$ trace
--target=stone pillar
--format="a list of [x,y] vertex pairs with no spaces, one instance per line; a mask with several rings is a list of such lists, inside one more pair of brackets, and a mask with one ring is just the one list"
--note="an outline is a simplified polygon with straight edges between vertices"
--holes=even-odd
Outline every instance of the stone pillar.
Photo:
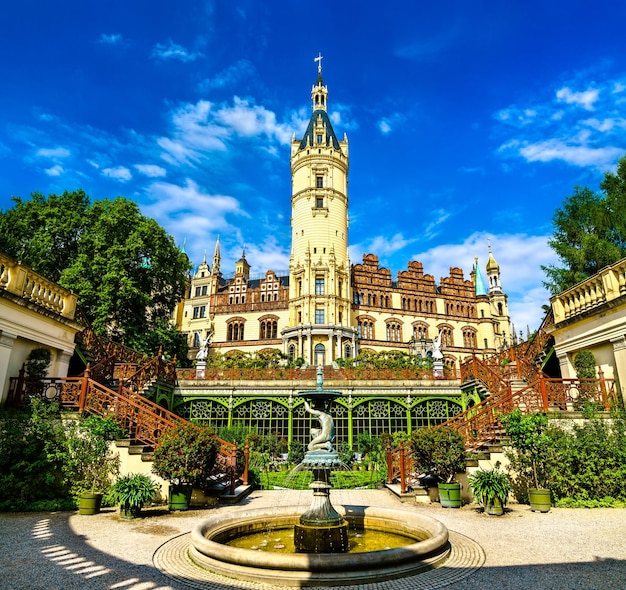
[[562,352],[556,352],[561,372],[562,378],[576,378],[576,374],[567,354],[568,353]]
[[618,381],[621,388],[622,389],[621,394],[625,404],[626,404],[626,336],[623,335],[615,339],[612,339],[614,359],[614,378]]
[[0,405],[4,405],[6,401],[10,384],[11,358],[13,348],[17,335],[4,331],[0,333]]
[[196,379],[205,379],[206,360],[198,360],[196,363]]
[[55,376],[60,376],[65,377],[68,373],[70,360],[72,356],[73,352],[64,351],[60,351],[57,355],[56,362],[56,366],[51,373]]

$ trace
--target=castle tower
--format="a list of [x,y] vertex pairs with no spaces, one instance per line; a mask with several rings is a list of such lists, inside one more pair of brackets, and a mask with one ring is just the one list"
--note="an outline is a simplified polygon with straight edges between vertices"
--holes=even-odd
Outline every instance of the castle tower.
[[291,144],[292,204],[292,245],[290,261],[290,294],[289,327],[282,331],[285,352],[291,356],[302,357],[312,365],[329,364],[336,358],[355,355],[356,331],[350,327],[350,262],[348,254],[348,207],[347,184],[349,162],[347,136],[338,141],[327,112],[328,90],[323,81],[320,55],[316,60],[318,64],[317,80],[312,89],[312,115],[303,138],[299,140],[294,136]]
[[492,316],[497,323],[496,338],[498,346],[508,346],[512,344],[512,329],[510,321],[507,296],[502,289],[500,279],[500,268],[493,255],[490,243],[488,246],[489,254],[486,267],[489,289],[488,294],[490,302]]

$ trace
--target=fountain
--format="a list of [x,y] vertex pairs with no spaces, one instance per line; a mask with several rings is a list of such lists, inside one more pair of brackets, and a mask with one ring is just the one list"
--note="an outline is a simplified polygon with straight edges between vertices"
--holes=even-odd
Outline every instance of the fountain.
[[[330,473],[341,465],[333,445],[335,434],[334,422],[329,412],[330,402],[342,394],[323,389],[323,373],[320,367],[317,374],[317,389],[299,392],[308,412],[319,420],[320,428],[311,428],[311,440],[301,466],[313,472],[313,499],[309,508],[301,514],[301,507],[287,507],[279,509],[245,510],[218,515],[201,523],[192,531],[189,558],[199,566],[213,573],[227,577],[286,586],[335,586],[377,582],[412,575],[429,570],[446,560],[450,552],[447,528],[437,520],[409,511],[357,506],[342,507],[338,512],[330,503]],[[286,553],[245,549],[226,544],[232,539],[268,530],[280,532],[293,531],[295,553]],[[349,529],[372,530],[406,537],[406,544],[394,548],[350,553]]]

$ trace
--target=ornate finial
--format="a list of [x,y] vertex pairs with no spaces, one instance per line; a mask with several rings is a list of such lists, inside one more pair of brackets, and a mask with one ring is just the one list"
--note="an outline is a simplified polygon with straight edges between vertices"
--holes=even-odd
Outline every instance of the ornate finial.
[[318,72],[321,72],[322,68],[322,61],[323,57],[321,54],[321,52],[319,52],[318,55],[319,56],[313,59],[315,60],[313,61],[318,62]]
[[317,381],[316,379],[317,385],[317,389],[322,391],[323,387],[323,368],[322,366],[318,366],[317,373]]

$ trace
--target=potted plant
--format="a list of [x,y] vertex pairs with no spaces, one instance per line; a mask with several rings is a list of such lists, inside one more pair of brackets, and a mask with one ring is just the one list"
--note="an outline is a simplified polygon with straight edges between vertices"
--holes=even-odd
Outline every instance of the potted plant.
[[104,419],[93,416],[81,421],[69,421],[65,429],[65,446],[58,452],[64,456],[59,457],[65,482],[69,485],[71,494],[77,499],[79,514],[84,515],[92,515],[99,512],[104,491],[108,489],[112,481],[119,473],[119,456],[112,451],[109,444],[112,436],[123,433],[121,427],[111,419]]
[[502,417],[501,421],[504,426],[512,448],[508,455],[512,467],[515,471],[517,483],[521,493],[527,492],[531,510],[538,512],[549,512],[551,505],[550,491],[545,484],[545,476],[548,450],[550,445],[550,438],[545,432],[548,423],[546,415],[541,413],[534,413],[522,414],[521,409],[516,410]]
[[180,423],[165,432],[160,438],[153,454],[153,472],[166,480],[170,482],[168,498],[170,510],[188,510],[193,486],[203,488],[207,485],[207,480],[214,467],[219,447],[219,441],[213,430],[205,426],[200,426],[190,423]]
[[504,509],[507,503],[511,487],[509,480],[506,474],[499,470],[499,466],[497,463],[495,468],[491,470],[479,470],[473,473],[468,479],[469,486],[472,490],[475,500],[482,504],[486,513],[490,515],[500,515],[504,514]]
[[120,518],[127,520],[133,519],[139,516],[142,507],[150,502],[155,498],[157,491],[157,486],[150,476],[143,474],[131,474],[120,477],[110,488],[110,496],[113,501],[120,506]]
[[442,507],[461,508],[461,503],[460,483],[454,481],[456,474],[465,470],[465,448],[463,438],[454,428],[445,426],[430,428],[420,428],[411,433],[411,445],[416,467],[424,473],[433,476],[438,482],[439,496]]

